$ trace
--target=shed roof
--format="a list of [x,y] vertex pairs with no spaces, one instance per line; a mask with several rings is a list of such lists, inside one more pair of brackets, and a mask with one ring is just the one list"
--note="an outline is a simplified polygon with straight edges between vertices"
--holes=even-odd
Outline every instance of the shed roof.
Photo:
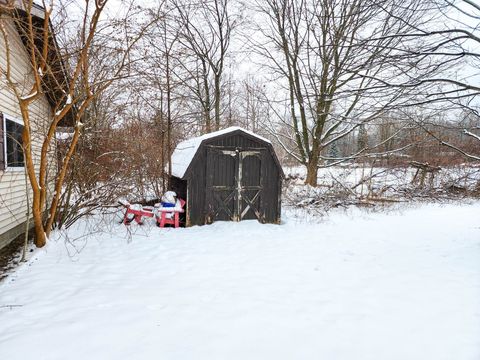
[[179,178],[183,178],[189,166],[203,141],[234,132],[240,131],[256,138],[264,142],[271,144],[269,140],[252,132],[237,126],[233,126],[228,128],[210,133],[197,137],[189,139],[179,143],[176,147],[171,157],[172,167],[172,175]]

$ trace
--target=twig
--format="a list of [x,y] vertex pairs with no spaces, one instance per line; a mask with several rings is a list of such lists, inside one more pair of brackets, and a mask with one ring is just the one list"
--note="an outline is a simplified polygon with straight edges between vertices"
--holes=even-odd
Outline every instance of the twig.
[[15,307],[23,307],[23,305],[15,304],[9,304],[7,305],[0,305],[0,308],[9,308],[11,309]]

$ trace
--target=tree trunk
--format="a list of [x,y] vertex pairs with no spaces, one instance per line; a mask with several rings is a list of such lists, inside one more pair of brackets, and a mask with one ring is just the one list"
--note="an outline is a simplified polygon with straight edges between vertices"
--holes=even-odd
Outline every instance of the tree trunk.
[[171,132],[172,128],[171,107],[171,90],[170,75],[171,77],[170,70],[170,54],[171,53],[167,52],[166,57],[166,70],[167,104],[167,146],[166,150],[168,155],[168,180],[167,185],[169,189],[171,186],[172,162],[171,160],[172,150],[172,145]]
[[208,80],[208,74],[207,67],[206,63],[204,59],[202,59],[202,68],[203,72],[202,74],[204,91],[205,93],[204,111],[205,121],[205,133],[209,133],[212,131],[211,120],[211,105],[210,88]]
[[317,186],[317,182],[318,166],[320,155],[322,147],[318,138],[314,138],[311,145],[311,149],[308,155],[307,170],[307,175],[305,183],[312,186]]
[[215,110],[215,129],[217,132],[220,128],[220,98],[221,94],[220,81],[220,75],[216,75],[215,78],[215,104],[214,102]]
[[310,160],[306,167],[307,167],[307,176],[305,182],[305,184],[310,185],[316,187],[317,185],[317,176],[318,172],[317,161],[314,161]]
[[[42,214],[34,205],[32,211],[32,212],[34,223],[35,238],[34,242],[36,246],[36,247],[40,248],[46,245],[46,236],[45,231],[43,225],[43,221]],[[34,203],[35,205],[35,201],[34,199]]]

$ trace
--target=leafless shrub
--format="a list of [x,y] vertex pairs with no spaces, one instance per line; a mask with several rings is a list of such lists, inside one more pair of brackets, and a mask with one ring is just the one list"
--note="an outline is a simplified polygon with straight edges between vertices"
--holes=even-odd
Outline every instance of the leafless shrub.
[[320,169],[319,173],[318,186],[314,187],[303,184],[305,175],[304,171],[298,168],[287,168],[283,197],[285,205],[296,208],[305,208],[318,214],[323,214],[333,208],[353,206],[380,207],[394,203],[412,201],[444,201],[469,198],[479,196],[480,169],[476,167],[461,166],[442,168],[432,182],[426,182],[421,185],[417,182],[411,183],[415,176],[416,168],[386,168],[370,166],[335,167],[328,169]]

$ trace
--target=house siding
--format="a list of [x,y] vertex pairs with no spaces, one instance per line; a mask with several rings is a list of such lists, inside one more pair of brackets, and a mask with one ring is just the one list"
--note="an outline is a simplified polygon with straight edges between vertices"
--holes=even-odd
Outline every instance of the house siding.
[[[0,236],[10,232],[26,221],[27,208],[26,177],[23,169],[8,169],[4,170],[0,170]],[[10,46],[11,56],[11,74],[17,84],[19,89],[23,89],[26,95],[33,81],[33,76],[32,69],[27,52],[17,31],[13,22],[8,19],[2,19],[7,33]],[[52,111],[46,96],[42,95],[30,106],[30,114],[32,125],[32,132],[40,134],[45,133],[45,128],[46,120],[51,117]],[[5,81],[2,81],[0,88],[0,112],[5,116],[20,120],[22,119],[19,106],[13,91],[6,86]],[[0,68],[5,69],[7,64],[6,53],[6,46],[3,36],[0,36]],[[40,139],[33,139],[32,146],[38,160],[41,144]],[[5,240],[0,246],[6,245]],[[2,146],[1,151],[5,151]]]

